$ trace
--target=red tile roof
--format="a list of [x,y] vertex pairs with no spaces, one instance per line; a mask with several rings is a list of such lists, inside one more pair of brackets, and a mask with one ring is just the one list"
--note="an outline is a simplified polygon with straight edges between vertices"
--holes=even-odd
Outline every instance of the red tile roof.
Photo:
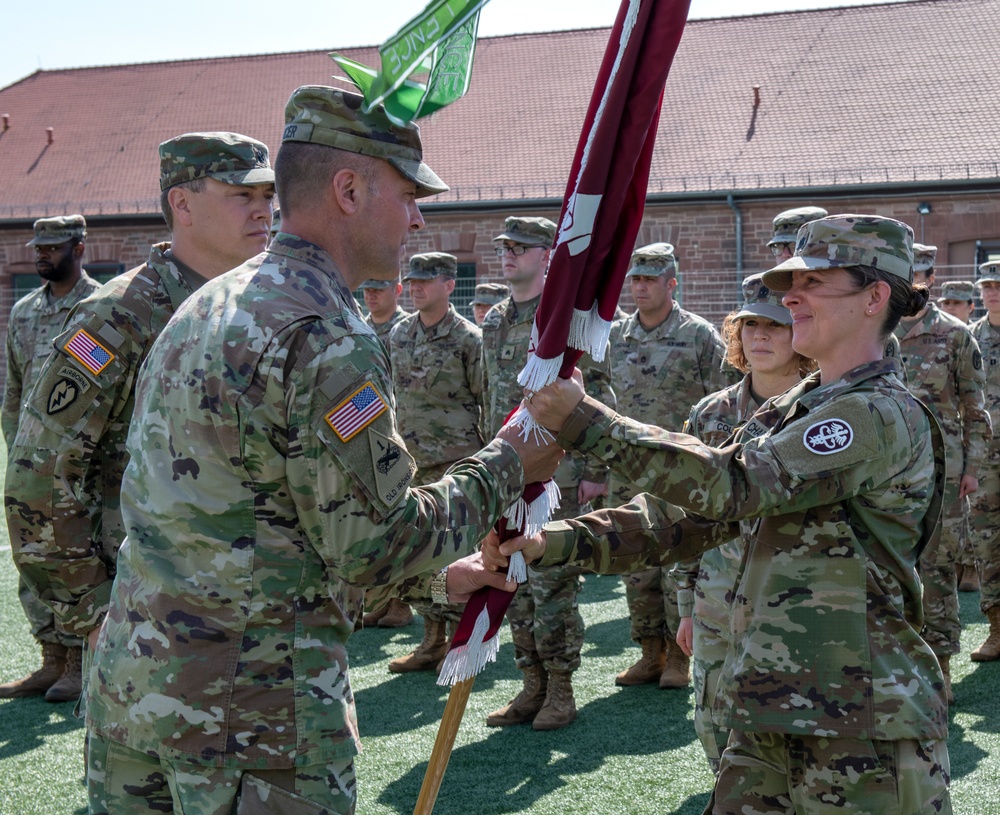
[[[980,179],[1000,177],[1000,105],[997,98],[1000,55],[990,44],[1000,41],[1000,13],[996,0],[927,0],[689,22],[669,79],[649,190],[653,194]],[[10,129],[0,132],[0,221],[75,211],[92,216],[158,212],[156,144],[187,130],[234,130],[279,146],[284,103],[294,86],[311,83],[326,84],[338,70],[325,51],[294,53],[38,72],[0,91],[0,114],[9,114]],[[608,36],[608,28],[488,38],[480,40],[470,93],[463,100],[422,121],[426,160],[453,188],[430,205],[561,197],[591,88]],[[365,64],[378,64],[374,47],[342,51]],[[759,85],[760,104],[755,113],[753,85]],[[46,145],[47,127],[53,127],[53,144]]]

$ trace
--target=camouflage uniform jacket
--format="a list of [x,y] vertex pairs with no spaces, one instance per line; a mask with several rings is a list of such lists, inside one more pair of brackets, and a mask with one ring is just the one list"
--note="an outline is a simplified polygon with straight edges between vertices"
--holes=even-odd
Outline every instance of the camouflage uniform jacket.
[[[703,398],[732,384],[738,379],[738,373],[731,374],[721,370],[726,348],[716,329],[704,319],[683,309],[675,303],[663,323],[649,330],[642,326],[637,312],[613,324],[610,340],[610,367],[616,395],[618,412],[641,422],[649,422],[674,431],[680,431],[691,407]],[[621,501],[627,500],[636,490],[611,474],[612,493]]]
[[979,346],[968,327],[956,318],[942,311],[933,303],[929,303],[925,315],[908,329],[901,323],[894,334],[900,339],[902,363],[907,371],[906,385],[911,392],[933,411],[942,429],[947,451],[948,477],[957,479],[962,475],[976,476],[985,461],[992,432],[984,400],[985,376]]
[[991,325],[987,315],[972,324],[970,328],[978,344],[983,359],[985,382],[985,404],[990,416],[992,427],[997,428],[991,443],[991,449],[996,455],[1000,450],[1000,328]]
[[397,305],[396,309],[390,319],[382,323],[376,324],[372,319],[370,314],[365,317],[365,321],[375,332],[384,347],[388,348],[389,337],[393,328],[403,319],[412,315]]
[[[33,390],[9,459],[6,477],[6,507],[12,546],[20,573],[33,592],[50,607],[67,631],[83,636],[100,623],[109,599],[118,551],[124,537],[120,506],[120,487],[127,460],[125,441],[134,408],[134,388],[139,369],[154,341],[178,306],[191,294],[191,286],[164,255],[170,244],[153,245],[148,262],[110,281],[74,308]],[[89,345],[98,346],[97,357],[87,355]]]
[[[486,437],[495,436],[513,410],[518,407],[523,398],[523,388],[516,379],[526,363],[534,316],[541,296],[532,300],[518,304],[510,296],[495,305],[487,314],[481,327],[483,341],[482,350],[484,429]],[[553,478],[562,490],[576,490],[581,479],[603,484],[607,479],[609,471],[602,463],[581,455],[565,455]],[[583,373],[586,392],[605,404],[614,404],[615,396],[611,388],[607,364],[596,363],[586,354],[577,364]]]
[[757,519],[733,605],[731,630],[733,646],[719,685],[716,713],[729,729],[862,739],[946,738],[948,723],[942,676],[935,655],[918,633],[922,624],[921,591],[916,565],[922,546],[936,534],[943,490],[944,451],[934,419],[902,386],[889,359],[858,366],[833,383],[821,386],[817,373],[763,407],[738,431],[734,445],[711,449],[692,437],[633,422],[586,398],[571,415],[559,437],[560,444],[592,452],[652,495],[641,495],[629,506],[547,525],[548,549],[540,565],[571,562],[602,572],[624,572],[683,559],[716,543],[687,532],[675,505],[719,523],[720,536],[733,537],[733,521]]
[[24,402],[27,398],[42,366],[52,350],[52,339],[60,332],[69,311],[76,303],[99,288],[100,284],[83,271],[79,280],[67,294],[59,298],[50,299],[50,284],[47,283],[23,297],[14,305],[9,315],[6,349],[6,376],[4,388],[1,426],[8,448],[14,442]]
[[307,241],[280,231],[265,252],[207,284],[179,310],[152,351],[138,386],[122,500],[129,536],[122,548],[114,595],[98,644],[86,704],[89,729],[139,751],[205,765],[250,768],[299,766],[356,754],[358,734],[346,649],[367,585],[416,592],[429,590],[430,574],[472,550],[523,488],[523,470],[512,446],[497,440],[432,486],[409,489],[416,467],[397,431],[387,356],[327,253]]
[[[450,304],[446,315],[433,326],[425,327],[416,313],[400,321],[390,334],[389,351],[394,389],[397,396],[397,421],[399,430],[421,473],[431,472],[473,454],[483,446],[480,432],[481,350],[480,329],[461,316]],[[421,484],[427,480],[418,474]]]

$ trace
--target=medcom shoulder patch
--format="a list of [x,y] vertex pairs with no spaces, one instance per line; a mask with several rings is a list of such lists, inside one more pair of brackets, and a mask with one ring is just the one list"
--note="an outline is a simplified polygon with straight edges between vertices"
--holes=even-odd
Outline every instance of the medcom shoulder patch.
[[829,455],[843,451],[850,447],[854,439],[854,432],[850,425],[844,420],[833,418],[814,423],[807,428],[803,434],[803,444],[807,450],[818,455]]

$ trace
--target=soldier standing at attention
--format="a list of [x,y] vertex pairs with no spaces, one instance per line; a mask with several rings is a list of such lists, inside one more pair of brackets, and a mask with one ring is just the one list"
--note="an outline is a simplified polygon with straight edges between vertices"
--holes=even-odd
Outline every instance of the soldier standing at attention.
[[[736,375],[721,370],[726,349],[716,329],[707,321],[681,308],[673,299],[678,283],[678,265],[672,244],[654,243],[634,251],[626,277],[638,308],[635,313],[613,324],[610,340],[611,373],[621,414],[642,422],[652,422],[679,432],[691,408],[707,395],[733,384]],[[624,580],[631,625],[631,639],[641,645],[642,653],[637,662],[616,676],[615,683],[623,687],[658,681],[660,688],[684,688],[690,684],[689,656],[675,643],[679,622],[677,584],[666,569],[653,568],[627,575]],[[611,475],[611,504],[618,506],[628,503],[638,491],[633,484]]]
[[[576,720],[576,708],[570,676],[579,666],[585,627],[576,602],[581,583],[579,569],[558,569],[528,570],[528,582],[517,591],[507,613],[514,644],[516,664],[523,674],[523,688],[512,701],[487,716],[487,726],[504,726],[529,723],[538,731],[562,728]],[[533,322],[544,284],[545,274],[557,226],[545,217],[507,217],[503,232],[494,239],[496,251],[502,262],[502,275],[511,288],[511,295],[490,310],[483,324],[483,394],[486,436],[493,436],[522,400],[522,389],[516,378],[526,363]],[[607,469],[602,465],[595,467],[582,456],[566,456],[554,476],[562,494],[557,517],[574,517],[597,496],[606,494]],[[614,399],[606,369],[585,356],[581,361],[586,391],[605,401]]]
[[405,318],[411,316],[398,305],[398,299],[402,292],[402,286],[397,276],[396,280],[365,280],[358,288],[362,290],[365,304],[369,311],[366,321],[375,331],[384,346],[388,347],[389,335],[395,325]]
[[[83,269],[87,223],[81,214],[40,219],[34,222],[34,238],[26,245],[34,247],[37,272],[44,282],[42,286],[24,296],[13,306],[9,318],[6,348],[6,377],[3,396],[2,430],[8,449],[14,443],[23,407],[70,309],[100,286]],[[50,702],[74,701],[81,694],[82,638],[67,634],[57,622],[50,608],[39,600],[19,576],[18,595],[33,637],[41,647],[42,666],[24,678],[0,685],[0,699],[40,695]]]
[[979,488],[972,498],[971,537],[974,553],[979,562],[980,608],[989,621],[989,632],[986,640],[971,653],[971,660],[979,662],[1000,660],[1000,261],[993,260],[980,265],[977,285],[987,314],[972,325],[972,332],[978,342],[982,355],[986,380],[985,399],[995,433],[990,445],[988,455],[979,472]]
[[140,379],[121,501],[129,535],[123,545],[111,605],[100,632],[86,698],[88,738],[88,791],[91,815],[129,813],[355,812],[357,789],[353,765],[359,739],[346,648],[366,587],[427,591],[437,600],[460,600],[484,584],[510,589],[503,577],[483,571],[478,555],[446,566],[474,549],[505,508],[522,493],[524,477],[547,478],[560,457],[507,433],[433,485],[410,489],[416,466],[397,430],[387,355],[351,294],[364,279],[395,279],[408,237],[424,224],[416,200],[447,188],[422,160],[418,129],[391,124],[381,105],[365,114],[362,96],[319,85],[293,91],[275,171],[284,227],[262,254],[206,285],[184,303],[157,340]]
[[470,302],[476,324],[481,326],[490,308],[510,296],[510,289],[506,285],[497,283],[482,283],[475,286],[474,296]]
[[[413,255],[405,277],[417,313],[400,320],[390,333],[389,350],[399,432],[418,468],[413,482],[427,485],[441,479],[452,464],[475,453],[482,447],[480,398],[481,386],[481,334],[478,328],[459,315],[449,299],[454,290],[457,273],[457,258],[444,252]],[[389,661],[388,671],[398,673],[436,669],[450,647],[449,624],[453,631],[461,617],[463,605],[434,603],[428,598],[413,603],[423,617],[424,633],[422,641],[411,654]]]
[[[820,370],[757,412],[728,445],[718,448],[623,417],[584,395],[575,380],[561,380],[535,393],[526,407],[541,424],[557,432],[560,446],[594,453],[648,493],[631,506],[547,525],[540,537],[507,542],[498,550],[503,556],[520,548],[539,564],[576,564],[600,572],[623,571],[640,562],[662,565],[716,545],[713,529],[730,537],[735,521],[753,522],[731,616],[732,645],[720,683],[718,709],[731,731],[707,813],[824,813],[862,811],[876,815],[951,813],[947,707],[940,664],[922,636],[918,555],[937,528],[944,469],[944,447],[933,416],[902,385],[893,362],[882,359],[884,340],[900,317],[917,313],[927,301],[927,288],[913,285],[912,229],[898,221],[870,216],[837,215],[810,222],[801,230],[794,257],[763,274],[763,285],[780,291],[793,319],[793,348],[816,361]],[[503,568],[494,540],[485,541],[482,554],[490,567]]]
[[[908,389],[933,412],[941,427],[945,442],[949,476],[946,482],[940,539],[921,554],[920,569],[923,583],[924,637],[938,655],[945,678],[948,701],[953,701],[950,679],[950,656],[959,652],[961,627],[958,602],[956,567],[961,550],[965,515],[965,498],[977,492],[979,472],[986,460],[991,436],[990,418],[985,408],[984,393],[986,380],[979,347],[969,328],[930,302],[917,315],[901,320],[895,332],[901,347],[901,359],[906,371]],[[913,244],[915,284],[933,285],[936,247]]]

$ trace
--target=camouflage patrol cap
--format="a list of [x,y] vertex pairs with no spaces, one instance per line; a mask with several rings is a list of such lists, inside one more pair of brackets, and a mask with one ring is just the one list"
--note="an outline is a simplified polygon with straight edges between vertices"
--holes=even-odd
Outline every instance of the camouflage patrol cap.
[[399,282],[398,278],[395,280],[386,280],[368,279],[362,282],[357,288],[360,290],[370,289],[379,290],[386,289],[394,285]]
[[914,243],[913,246],[913,268],[914,272],[926,273],[932,271],[935,266],[937,247]]
[[1000,260],[991,260],[984,263],[979,266],[979,277],[976,281],[976,286],[983,282],[994,281],[1000,282]]
[[942,293],[937,302],[949,300],[955,300],[967,302],[973,302],[975,294],[975,287],[973,281],[947,281],[942,284]]
[[36,220],[33,225],[35,236],[25,246],[34,246],[58,245],[74,239],[84,240],[86,236],[86,222],[83,216],[79,214],[74,215],[43,218]]
[[229,132],[195,132],[181,135],[159,144],[160,168],[160,190],[164,191],[173,186],[202,178],[213,178],[224,183],[243,186],[274,183],[274,173],[269,162],[268,147],[261,142],[243,135]]
[[430,280],[440,276],[454,279],[457,275],[457,258],[451,254],[438,252],[413,255],[409,262],[409,270],[403,277],[404,282],[411,280]]
[[630,260],[630,267],[626,277],[639,276],[655,277],[665,275],[673,275],[677,273],[678,267],[673,245],[663,242],[659,242],[640,247],[634,251]]
[[557,228],[555,223],[545,217],[526,217],[512,216],[505,219],[504,232],[494,238],[494,242],[505,240],[531,247],[542,246],[550,249],[554,244]]
[[840,214],[812,221],[801,227],[798,234],[794,256],[763,274],[763,283],[770,288],[785,291],[791,287],[793,270],[820,270],[856,266],[869,266],[903,278],[912,283],[913,277],[912,229],[904,223],[884,217],[848,214]]
[[825,209],[813,206],[808,206],[786,210],[780,213],[773,218],[773,236],[767,245],[768,247],[780,243],[795,243],[798,230],[807,222],[825,217],[829,214]]
[[505,299],[510,295],[510,290],[506,285],[497,283],[484,283],[476,285],[474,295],[470,302],[470,305],[482,305],[493,306]]
[[393,123],[388,117],[382,105],[377,105],[369,112],[364,111],[364,99],[361,95],[333,87],[306,85],[295,89],[286,105],[282,142],[300,142],[317,144],[388,161],[401,175],[418,185],[417,197],[425,197],[447,191],[449,187],[422,161],[422,149],[418,126],[412,123],[404,126]]
[[784,325],[791,325],[792,320],[790,311],[781,304],[781,295],[777,292],[764,285],[761,274],[755,274],[744,279],[742,286],[744,301],[743,307],[736,315],[737,319],[757,316],[767,318]]

